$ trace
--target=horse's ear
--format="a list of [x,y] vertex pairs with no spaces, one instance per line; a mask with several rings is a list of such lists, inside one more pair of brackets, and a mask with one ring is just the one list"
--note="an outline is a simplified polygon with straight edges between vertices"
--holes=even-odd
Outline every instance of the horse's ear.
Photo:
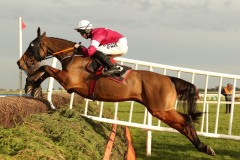
[[42,35],[42,37],[46,37],[46,33],[45,31]]
[[38,38],[41,34],[40,26],[39,28],[38,26],[37,32],[37,36]]

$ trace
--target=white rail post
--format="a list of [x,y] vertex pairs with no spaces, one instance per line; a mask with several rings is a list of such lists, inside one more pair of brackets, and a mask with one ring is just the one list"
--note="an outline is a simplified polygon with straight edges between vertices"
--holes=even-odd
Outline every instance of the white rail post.
[[144,111],[144,115],[143,124],[146,125],[147,117],[148,110],[145,108]]
[[[48,100],[50,104],[52,109],[56,109],[55,108],[52,103],[52,94],[53,86],[54,78],[52,77],[50,77],[48,86],[47,95],[47,100]],[[52,61],[52,65],[50,66],[55,67],[56,67],[57,60],[58,59],[54,57]]]
[[[147,130],[147,145],[146,150],[146,154],[149,158],[151,155],[151,146],[152,142],[151,144],[152,138],[152,131],[151,130]],[[148,115],[147,113],[148,119],[148,125],[149,127],[152,126],[152,115],[148,112],[147,111]],[[150,66],[150,71],[153,72],[153,68],[154,67]]]
[[114,102],[115,113],[114,114],[114,120],[117,120],[117,116],[118,108],[118,102]]
[[[19,58],[23,57],[22,56],[22,20],[20,16],[19,18]],[[19,69],[19,93],[21,96],[22,92],[22,71],[23,70]]]
[[132,116],[134,104],[134,101],[131,101],[130,111],[129,118],[129,122],[132,122]]
[[219,116],[220,108],[221,94],[221,89],[223,77],[220,77],[219,87],[218,92],[218,96],[217,107],[216,116],[215,129],[214,133],[217,134],[218,130],[218,126]]
[[86,103],[85,104],[84,116],[85,115],[86,117],[88,109],[89,99],[85,99]]
[[195,73],[192,73],[192,76],[191,83],[194,84],[195,78]]
[[[147,130],[147,143],[146,147],[147,145],[146,150],[146,154],[149,158],[151,155],[151,146],[152,142],[151,144],[152,138],[152,131],[151,130]],[[148,126],[152,126],[152,116],[148,111]]]
[[205,86],[204,98],[203,107],[203,113],[204,113],[202,117],[201,132],[203,132],[204,125],[205,115],[206,105],[207,91],[209,76],[210,75],[206,75]]
[[73,105],[74,95],[74,91],[71,95],[70,104],[69,109],[71,110]]
[[209,114],[209,104],[207,102],[206,107],[206,133],[208,133],[208,128]]
[[101,104],[100,106],[100,110],[99,117],[102,118],[103,110],[103,103],[105,102],[101,101],[100,105]]
[[232,127],[233,119],[234,105],[235,98],[236,88],[236,78],[234,78],[233,90],[231,104],[230,118],[229,125],[228,135],[232,135]]

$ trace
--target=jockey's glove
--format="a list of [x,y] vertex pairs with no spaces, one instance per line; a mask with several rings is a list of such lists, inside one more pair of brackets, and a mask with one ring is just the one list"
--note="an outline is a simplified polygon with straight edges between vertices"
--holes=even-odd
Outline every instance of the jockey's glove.
[[78,51],[82,48],[81,43],[80,41],[78,44],[77,42],[74,46],[74,50],[77,51]]
[[80,48],[81,44],[77,43],[74,45],[74,49],[76,49]]

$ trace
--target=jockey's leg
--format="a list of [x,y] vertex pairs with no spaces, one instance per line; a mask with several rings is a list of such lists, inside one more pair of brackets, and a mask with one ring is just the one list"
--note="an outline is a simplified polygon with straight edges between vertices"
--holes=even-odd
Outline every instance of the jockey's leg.
[[108,56],[102,52],[97,50],[93,55],[95,57],[105,66],[107,67],[107,71],[104,72],[104,74],[109,75],[120,72],[120,68],[118,67],[115,66],[117,65],[113,65]]

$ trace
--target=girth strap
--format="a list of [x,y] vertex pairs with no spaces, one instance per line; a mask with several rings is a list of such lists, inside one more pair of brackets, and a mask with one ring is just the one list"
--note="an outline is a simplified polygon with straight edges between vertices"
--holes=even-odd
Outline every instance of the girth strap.
[[95,86],[97,79],[93,79],[90,84],[89,92],[89,96],[90,95],[92,100],[95,101],[95,97],[96,98],[94,94]]

